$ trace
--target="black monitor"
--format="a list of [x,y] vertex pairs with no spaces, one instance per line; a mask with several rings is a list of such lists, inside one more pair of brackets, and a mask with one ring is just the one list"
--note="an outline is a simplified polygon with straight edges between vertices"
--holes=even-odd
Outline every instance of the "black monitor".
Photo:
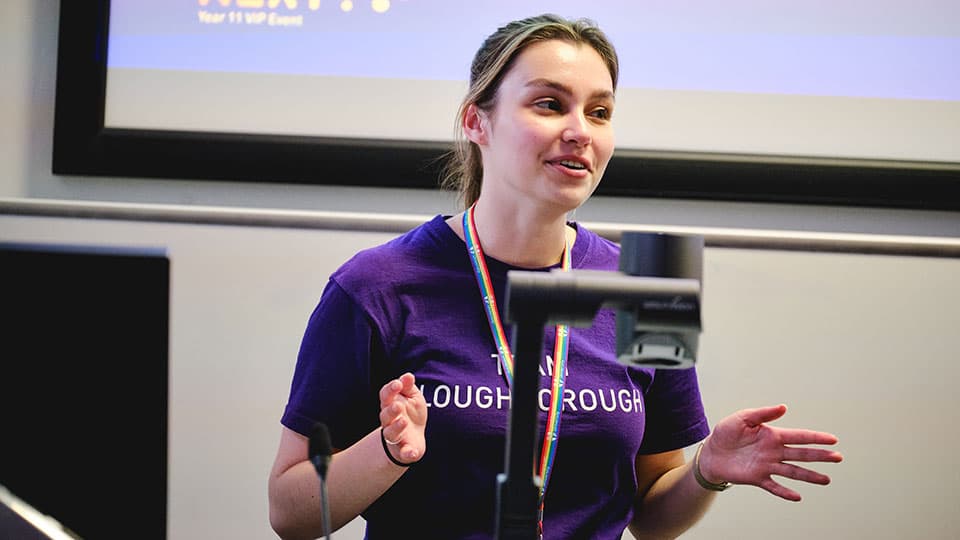
[[168,352],[170,262],[165,250],[102,246],[0,243],[0,474],[0,485],[41,513],[53,518],[74,535],[84,539],[117,538],[166,539],[167,498]]

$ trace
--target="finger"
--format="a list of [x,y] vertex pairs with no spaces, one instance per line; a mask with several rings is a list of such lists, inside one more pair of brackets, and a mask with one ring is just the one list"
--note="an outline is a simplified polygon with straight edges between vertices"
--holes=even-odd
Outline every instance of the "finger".
[[798,502],[802,499],[799,493],[778,483],[768,476],[758,484],[758,486],[774,495],[789,501]]
[[771,468],[771,473],[779,476],[813,484],[826,485],[830,484],[830,479],[827,475],[802,467],[788,463],[780,463]]
[[420,458],[420,453],[418,449],[412,445],[408,445],[401,446],[400,452],[401,458],[407,462],[417,462]]
[[783,453],[783,461],[810,462],[819,462],[838,463],[842,461],[844,456],[839,452],[825,449],[813,448],[802,448],[786,447]]
[[838,443],[838,438],[834,435],[830,433],[805,429],[780,429],[778,432],[780,439],[784,444],[820,444],[831,445]]
[[403,443],[403,438],[404,430],[407,424],[405,418],[399,417],[387,425],[382,426],[384,437],[389,444],[394,445],[399,445]]
[[382,408],[379,414],[381,425],[385,427],[393,423],[398,419],[401,418],[405,410],[403,404],[397,401],[395,401]]
[[779,405],[749,409],[740,410],[740,416],[742,420],[750,426],[755,426],[776,420],[783,416],[786,412],[787,408],[783,403]]
[[381,408],[385,406],[402,390],[403,386],[400,380],[395,379],[388,382],[381,387],[379,394],[381,404]]
[[407,372],[402,375],[399,379],[402,385],[401,394],[407,397],[415,397],[419,392],[416,382],[415,376],[411,373]]

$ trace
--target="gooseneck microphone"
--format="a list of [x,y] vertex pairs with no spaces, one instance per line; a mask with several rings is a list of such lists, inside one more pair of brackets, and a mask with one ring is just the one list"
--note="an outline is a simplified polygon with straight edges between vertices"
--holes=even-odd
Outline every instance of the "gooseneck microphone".
[[327,499],[327,490],[326,477],[332,457],[333,449],[328,429],[324,423],[318,421],[313,427],[309,439],[309,459],[314,466],[319,476],[320,482],[320,493],[324,534],[327,539],[331,538],[330,527],[330,516],[329,503]]

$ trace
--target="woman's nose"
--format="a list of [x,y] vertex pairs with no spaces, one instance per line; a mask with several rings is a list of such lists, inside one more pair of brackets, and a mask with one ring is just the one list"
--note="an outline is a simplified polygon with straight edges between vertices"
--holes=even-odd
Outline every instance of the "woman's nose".
[[562,134],[562,138],[564,142],[573,142],[580,146],[584,146],[588,144],[592,141],[592,137],[589,131],[589,125],[586,119],[582,115],[576,114],[571,114]]

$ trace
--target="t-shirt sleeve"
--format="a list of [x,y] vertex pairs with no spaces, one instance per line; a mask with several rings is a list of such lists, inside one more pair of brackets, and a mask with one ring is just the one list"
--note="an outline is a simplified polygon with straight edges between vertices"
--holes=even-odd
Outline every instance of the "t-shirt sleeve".
[[280,422],[288,428],[308,437],[315,422],[322,422],[327,425],[334,448],[346,448],[370,431],[378,423],[377,390],[371,383],[371,354],[378,349],[378,340],[361,308],[335,281],[331,279],[325,288],[317,305],[310,316],[301,342],[288,400]]
[[653,381],[645,397],[646,415],[645,433],[639,452],[643,454],[651,454],[684,448],[704,439],[709,433],[710,427],[704,411],[695,367],[684,369],[659,369],[655,371]]

